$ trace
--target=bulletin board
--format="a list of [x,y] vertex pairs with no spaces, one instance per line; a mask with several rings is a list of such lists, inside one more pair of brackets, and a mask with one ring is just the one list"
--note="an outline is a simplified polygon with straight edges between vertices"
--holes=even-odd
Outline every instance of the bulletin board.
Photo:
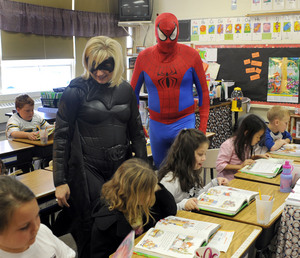
[[[300,57],[300,45],[295,45],[284,47],[268,46],[258,47],[243,45],[245,46],[234,46],[218,47],[217,54],[217,61],[220,65],[220,68],[217,79],[232,80],[235,82],[235,86],[241,88],[245,97],[249,97],[251,100],[258,101],[267,101],[268,81],[268,77],[269,57]],[[246,69],[254,66],[250,64],[255,61],[255,66],[256,71],[248,72],[250,71]],[[297,102],[299,104],[299,97]]]

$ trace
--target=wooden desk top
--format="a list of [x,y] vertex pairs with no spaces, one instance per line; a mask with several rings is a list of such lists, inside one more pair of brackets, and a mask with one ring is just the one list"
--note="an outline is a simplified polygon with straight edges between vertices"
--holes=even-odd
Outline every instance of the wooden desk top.
[[280,174],[273,178],[267,178],[259,176],[249,174],[240,172],[237,172],[234,176],[235,178],[247,180],[254,181],[262,183],[271,184],[273,185],[280,186]]
[[40,140],[37,140],[33,141],[35,140],[23,139],[13,139],[13,141],[18,142],[25,143],[37,146],[39,146],[43,147],[53,145],[53,134],[49,136],[47,144],[42,144]]
[[268,184],[261,183],[247,180],[237,179],[233,179],[229,184],[229,186],[242,189],[253,191],[257,191],[257,193],[260,188],[262,195],[274,195],[274,200],[272,212],[270,222],[266,225],[261,225],[257,223],[256,204],[255,200],[252,202],[238,213],[234,216],[228,216],[216,213],[209,212],[201,210],[201,213],[224,218],[231,220],[254,225],[259,226],[265,228],[269,228],[280,216],[284,208],[285,200],[290,193],[283,193],[279,191],[279,186]]
[[283,159],[294,160],[295,163],[300,163],[300,155],[299,157],[295,156],[290,156],[280,155],[272,153],[269,153],[273,159],[274,158]]
[[31,148],[35,147],[33,145],[19,142],[16,142],[8,140],[3,140],[1,141],[0,142],[0,151],[1,149],[0,155],[3,155],[8,154],[13,152],[22,150]]
[[42,169],[39,169],[16,177],[16,178],[30,188],[36,196],[38,198],[40,198],[51,194],[55,192],[55,189],[53,179],[53,173],[50,171]]
[[[243,250],[239,250],[239,254],[235,257],[240,257],[251,245],[256,239],[262,231],[262,228],[257,226],[242,223],[231,221],[226,220],[201,214],[179,210],[176,216],[197,220],[220,224],[221,226],[219,230],[226,230],[228,231],[233,230],[234,232],[233,238],[231,243],[226,253],[221,252],[220,258],[223,258],[228,257],[228,258],[233,256],[244,242],[245,242],[251,233],[254,232],[255,236],[252,240],[247,242]],[[141,240],[142,236],[140,236],[135,240],[135,245]],[[131,257],[141,257],[135,254]]]

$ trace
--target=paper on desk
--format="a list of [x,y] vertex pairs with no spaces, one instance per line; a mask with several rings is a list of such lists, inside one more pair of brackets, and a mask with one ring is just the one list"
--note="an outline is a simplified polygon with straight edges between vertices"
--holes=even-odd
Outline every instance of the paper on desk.
[[209,242],[207,246],[209,247],[213,247],[220,251],[221,253],[221,251],[226,253],[228,249],[233,238],[234,232],[235,231],[225,231],[219,230],[213,237]]

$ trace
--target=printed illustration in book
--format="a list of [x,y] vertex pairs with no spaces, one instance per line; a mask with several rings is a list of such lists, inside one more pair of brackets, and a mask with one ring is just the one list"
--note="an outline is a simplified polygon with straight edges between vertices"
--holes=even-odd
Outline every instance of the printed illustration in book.
[[[268,158],[270,159],[259,159],[255,160],[255,162],[250,165],[248,165],[239,170],[241,172],[250,174],[264,177],[269,178],[273,178],[282,171],[282,165],[285,163],[286,159]],[[290,164],[292,164],[294,160],[289,160]]]
[[198,206],[200,210],[204,210],[223,214],[227,215],[232,216],[236,214],[244,207],[250,203],[259,192],[250,191],[226,186],[216,186],[211,188],[206,192],[202,193],[198,198]]
[[269,57],[268,82],[268,86],[267,101],[274,102],[281,102],[298,103],[299,89],[299,77],[300,57]]
[[149,229],[139,243],[134,247],[134,253],[160,257],[185,257],[190,258],[194,257],[195,250],[208,241],[211,235],[217,231],[220,225],[214,223],[198,221],[174,216],[170,216],[158,221],[154,228]]
[[276,151],[272,151],[271,153],[279,155],[290,156],[299,156],[300,158],[300,144],[286,144],[281,147],[281,148]]

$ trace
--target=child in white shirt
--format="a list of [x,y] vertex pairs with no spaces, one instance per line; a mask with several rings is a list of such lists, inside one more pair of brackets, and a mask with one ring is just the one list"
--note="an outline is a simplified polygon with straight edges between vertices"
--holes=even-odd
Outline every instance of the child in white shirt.
[[31,190],[19,181],[8,176],[0,176],[0,258],[72,258],[76,256],[75,252],[55,236],[52,233],[45,225],[40,224],[39,211],[39,207],[34,195]]
[[201,131],[194,129],[183,129],[177,136],[168,153],[158,173],[158,179],[173,196],[177,204],[177,210],[193,210],[198,208],[197,203],[197,198],[202,192],[206,191],[211,187],[218,185],[224,185],[228,184],[228,180],[221,177],[213,179],[209,184],[203,187],[201,175],[201,168],[203,163],[206,159],[206,152],[209,146],[209,141],[205,135]]
[[13,114],[8,120],[6,128],[6,134],[7,138],[23,138],[31,140],[37,140],[38,133],[39,129],[45,129],[51,125],[45,121],[42,117],[34,112],[34,101],[31,97],[25,94],[18,96],[15,100],[15,107],[18,113]]

